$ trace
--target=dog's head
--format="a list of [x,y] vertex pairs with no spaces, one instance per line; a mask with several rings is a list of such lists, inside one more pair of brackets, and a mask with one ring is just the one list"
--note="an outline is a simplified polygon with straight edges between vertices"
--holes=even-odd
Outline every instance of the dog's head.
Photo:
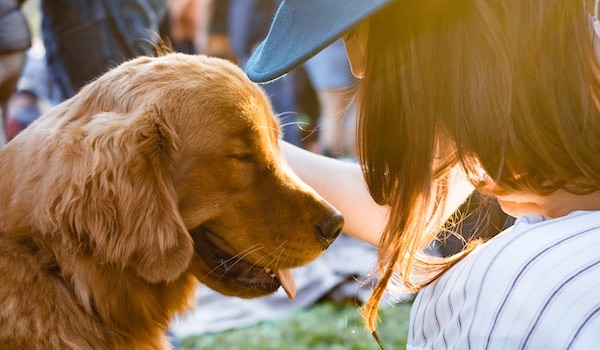
[[59,174],[47,182],[60,190],[45,207],[59,217],[56,224],[62,230],[73,232],[73,239],[103,262],[130,269],[151,283],[169,282],[189,270],[203,283],[224,294],[249,298],[264,295],[277,290],[282,282],[289,295],[294,293],[289,269],[305,264],[316,258],[335,239],[343,224],[342,216],[293,174],[282,158],[278,144],[280,137],[279,125],[262,90],[248,80],[238,67],[221,59],[169,53],[163,57],[134,59],[119,66],[85,87],[74,97],[34,124],[27,132],[47,143],[47,149],[38,156],[50,164],[46,172]]

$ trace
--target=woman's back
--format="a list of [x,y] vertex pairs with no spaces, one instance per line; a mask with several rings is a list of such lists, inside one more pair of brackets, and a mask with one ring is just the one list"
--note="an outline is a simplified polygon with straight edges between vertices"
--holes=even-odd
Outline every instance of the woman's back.
[[420,291],[412,308],[409,349],[433,348],[482,349],[600,349],[600,306],[598,299],[600,290],[600,211],[577,211],[563,217],[550,219],[537,215],[527,215],[519,218],[513,227],[500,234],[455,265],[439,279]]

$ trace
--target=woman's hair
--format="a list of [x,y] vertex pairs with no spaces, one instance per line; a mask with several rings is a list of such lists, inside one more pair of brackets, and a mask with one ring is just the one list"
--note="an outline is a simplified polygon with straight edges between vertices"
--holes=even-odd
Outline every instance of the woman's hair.
[[600,69],[594,57],[590,27],[583,0],[409,0],[398,1],[370,19],[365,73],[362,86],[358,132],[360,161],[372,196],[379,204],[389,206],[392,213],[380,242],[379,259],[380,279],[364,309],[368,328],[373,331],[376,325],[378,307],[388,283],[396,278],[410,290],[415,291],[432,281],[468,253],[468,249],[448,259],[428,257],[421,252],[436,236],[442,224],[441,209],[447,194],[447,185],[450,167],[459,164],[477,187],[482,168],[495,183],[497,191],[503,193],[518,191],[545,195],[561,189],[577,194],[586,194],[600,189]]

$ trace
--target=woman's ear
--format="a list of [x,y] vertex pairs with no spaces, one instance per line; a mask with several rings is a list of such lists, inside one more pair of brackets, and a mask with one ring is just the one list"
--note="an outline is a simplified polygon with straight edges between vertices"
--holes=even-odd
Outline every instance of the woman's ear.
[[150,108],[138,114],[126,116],[113,113],[104,113],[96,115],[84,126],[83,139],[77,143],[85,148],[86,159],[82,159],[73,175],[72,190],[64,204],[64,220],[79,242],[85,243],[95,258],[123,269],[132,269],[149,282],[163,282],[175,279],[188,268],[193,252],[193,243],[177,207],[177,197],[172,179],[178,142],[177,136],[156,108]]
[[368,20],[360,23],[347,33],[343,38],[351,70],[351,71],[356,78],[364,78],[365,63],[365,59],[369,30],[369,24]]

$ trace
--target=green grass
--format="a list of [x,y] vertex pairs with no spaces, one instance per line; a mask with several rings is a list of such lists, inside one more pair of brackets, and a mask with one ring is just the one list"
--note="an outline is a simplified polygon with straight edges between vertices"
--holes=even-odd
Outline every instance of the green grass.
[[[180,349],[185,350],[279,350],[283,349],[302,350],[375,350],[380,349],[376,342],[364,326],[357,306],[353,305],[324,302],[307,309],[299,310],[288,317],[277,321],[262,322],[256,325],[236,330],[192,336],[181,340]],[[411,303],[382,306],[380,313],[381,322],[378,327],[377,331],[386,349],[404,349],[406,342],[410,309]]]

